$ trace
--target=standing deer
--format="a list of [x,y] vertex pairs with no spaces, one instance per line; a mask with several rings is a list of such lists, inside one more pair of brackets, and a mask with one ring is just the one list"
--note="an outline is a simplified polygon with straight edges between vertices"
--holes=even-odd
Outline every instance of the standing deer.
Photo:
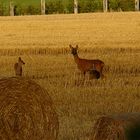
[[21,58],[20,56],[18,59],[18,62],[14,64],[15,75],[18,76],[22,76],[22,65],[26,64],[25,63]]
[[78,68],[84,75],[85,77],[86,72],[90,72],[92,70],[97,69],[95,70],[99,72],[101,77],[103,77],[102,71],[104,66],[104,62],[98,59],[92,60],[85,59],[81,59],[78,55],[77,50],[78,50],[78,46],[77,44],[75,48],[73,47],[71,46],[73,45],[69,45],[69,46],[71,49],[71,53],[73,54],[75,62],[76,62]]

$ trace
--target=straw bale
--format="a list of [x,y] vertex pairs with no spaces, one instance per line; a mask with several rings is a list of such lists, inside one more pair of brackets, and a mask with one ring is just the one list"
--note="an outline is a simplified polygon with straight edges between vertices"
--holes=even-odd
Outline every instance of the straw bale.
[[135,135],[138,139],[136,140],[139,140],[140,138],[140,133],[138,135],[138,132],[140,132],[140,117],[140,113],[136,112],[138,113],[127,113],[115,115],[109,116],[103,116],[97,119],[97,120],[94,126],[92,133],[91,140],[131,140],[131,136],[133,136],[133,140],[135,140],[134,137]]
[[11,77],[13,78],[8,78],[0,79],[0,139],[3,140],[56,140],[58,133],[58,129],[59,125],[58,121],[58,117],[56,113],[51,99],[46,90],[31,80],[19,77]]

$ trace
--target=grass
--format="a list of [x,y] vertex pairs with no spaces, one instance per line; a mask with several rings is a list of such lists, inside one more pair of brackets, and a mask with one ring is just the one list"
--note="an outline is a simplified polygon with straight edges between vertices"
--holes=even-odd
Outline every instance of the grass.
[[[112,114],[124,112],[140,112],[140,105],[139,101],[140,97],[140,62],[139,64],[140,56],[140,42],[139,38],[140,32],[140,13],[136,12],[129,12],[127,13],[108,13],[104,14],[99,13],[93,14],[63,15],[35,16],[7,17],[0,17],[0,28],[1,32],[0,37],[0,77],[14,76],[13,64],[17,61],[18,56],[22,57],[26,64],[23,68],[24,76],[31,78],[47,89],[53,100],[59,117],[60,127],[59,140],[88,140],[92,131],[93,124],[99,116],[106,114]],[[70,53],[69,44],[75,45],[79,44],[79,57],[93,59],[98,58],[104,61],[106,65],[104,71],[106,78],[102,80],[88,80],[88,73],[85,81],[84,81],[73,59],[73,57]]]

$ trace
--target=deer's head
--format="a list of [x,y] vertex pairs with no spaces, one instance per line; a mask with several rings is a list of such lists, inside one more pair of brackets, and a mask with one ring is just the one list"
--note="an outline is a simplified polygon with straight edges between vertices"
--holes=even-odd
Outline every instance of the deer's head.
[[18,62],[20,65],[24,65],[25,63],[21,58],[21,57],[18,58]]
[[70,44],[69,46],[71,50],[71,52],[73,55],[77,55],[78,46],[77,44],[75,48],[71,46],[73,45]]

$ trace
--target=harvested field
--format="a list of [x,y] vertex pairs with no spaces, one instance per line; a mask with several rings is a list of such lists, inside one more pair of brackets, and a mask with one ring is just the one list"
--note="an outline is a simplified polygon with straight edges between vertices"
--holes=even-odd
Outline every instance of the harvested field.
[[[140,12],[129,12],[127,13],[105,13],[69,15],[58,15],[36,16],[6,17],[0,17],[0,77],[9,77],[14,76],[14,64],[20,55],[25,63],[23,70],[23,75],[24,77],[33,79],[42,86],[47,89],[48,92],[52,98],[59,118],[60,126],[59,140],[73,140],[77,139],[84,140],[88,140],[92,132],[91,131],[93,124],[97,118],[103,115],[111,115],[115,113],[130,112],[140,112],[140,104],[139,100],[140,96],[140,62],[139,64],[140,56]],[[71,52],[70,54],[69,44],[75,45],[78,44],[79,48],[78,53],[81,58],[94,59],[99,59],[103,60],[105,64],[105,68],[103,72],[106,77],[104,80],[98,79],[88,80],[88,73],[85,81],[84,81],[74,61]]]

